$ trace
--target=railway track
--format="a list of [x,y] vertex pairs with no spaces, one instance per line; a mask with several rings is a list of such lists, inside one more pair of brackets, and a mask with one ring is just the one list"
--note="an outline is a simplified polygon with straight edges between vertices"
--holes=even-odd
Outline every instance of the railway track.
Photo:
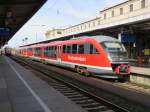
[[[80,88],[80,87],[73,84],[63,79],[58,77],[53,77],[55,76],[54,73],[44,68],[39,67],[38,65],[31,61],[31,63],[28,59],[28,61],[25,61],[21,59],[15,57],[11,57],[11,58],[20,63],[26,66],[28,66],[35,70],[36,70],[41,73],[46,75],[38,75],[38,77],[39,77],[45,81],[51,86],[55,88],[55,89],[59,91],[64,95],[83,108],[87,111],[90,112],[128,112],[130,111],[117,105],[107,100],[95,95],[95,94],[89,92]],[[53,74],[53,76],[51,75],[49,74]]]
[[124,83],[121,83],[117,82],[119,83],[114,83],[115,85],[123,87],[127,89],[128,89],[139,92],[139,93],[143,94],[144,93],[145,94],[149,94],[150,96],[150,87],[146,86],[133,83],[128,82]]

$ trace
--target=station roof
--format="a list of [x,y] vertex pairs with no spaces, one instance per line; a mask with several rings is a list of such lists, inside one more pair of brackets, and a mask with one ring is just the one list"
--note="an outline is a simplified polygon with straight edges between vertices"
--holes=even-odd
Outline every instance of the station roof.
[[0,0],[0,47],[6,43],[28,20],[36,13],[47,0]]

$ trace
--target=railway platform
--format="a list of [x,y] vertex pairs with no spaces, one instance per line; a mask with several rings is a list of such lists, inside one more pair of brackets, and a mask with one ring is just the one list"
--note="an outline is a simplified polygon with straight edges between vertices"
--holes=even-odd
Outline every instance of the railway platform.
[[4,56],[1,56],[0,59],[0,112],[84,112],[84,110],[68,99],[60,93],[51,87],[45,82],[34,75],[31,72],[15,62],[9,58]]
[[150,86],[150,68],[139,67],[131,66],[131,70],[130,81],[134,83],[142,84],[143,85]]
[[146,75],[150,76],[150,68],[139,67],[131,66],[131,72],[134,73],[139,74]]

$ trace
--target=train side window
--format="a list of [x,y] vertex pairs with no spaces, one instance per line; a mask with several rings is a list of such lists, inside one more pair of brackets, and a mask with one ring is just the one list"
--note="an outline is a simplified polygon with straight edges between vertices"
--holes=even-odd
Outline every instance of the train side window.
[[96,49],[91,43],[90,45],[90,54],[99,54],[98,49],[97,51],[97,47]]
[[80,44],[78,47],[78,53],[80,54],[84,54],[84,44]]
[[90,48],[90,54],[93,54],[93,45],[91,43]]
[[84,54],[90,54],[90,48],[91,44],[87,43],[85,44],[84,45]]
[[47,48],[44,48],[44,56],[48,57],[48,53],[49,55],[48,51],[49,47],[45,47]]
[[47,56],[51,58],[52,56],[52,50],[53,50],[51,45],[48,49],[48,53],[49,55]]
[[49,47],[49,57],[52,58],[56,58],[56,46],[53,46]]
[[98,50],[94,47],[93,50],[93,54],[99,54]]
[[28,48],[27,51],[28,52],[32,52],[32,48]]
[[54,46],[53,49],[53,58],[56,58],[56,54],[57,46]]
[[63,53],[66,53],[66,45],[63,45]]
[[34,55],[37,56],[41,56],[41,48],[35,48],[35,52]]
[[44,56],[47,56],[45,55],[46,53],[46,48],[44,48]]
[[73,44],[72,47],[72,54],[77,54],[77,44]]
[[34,50],[34,56],[37,56],[37,51],[35,47]]
[[71,53],[71,45],[67,45],[67,48],[66,53]]

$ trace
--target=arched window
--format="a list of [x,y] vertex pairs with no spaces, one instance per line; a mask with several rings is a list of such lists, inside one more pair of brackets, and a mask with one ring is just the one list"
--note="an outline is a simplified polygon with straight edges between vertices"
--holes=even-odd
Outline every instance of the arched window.
[[120,15],[123,15],[123,8],[120,8]]
[[106,12],[104,15],[104,19],[106,19]]
[[145,0],[141,0],[141,8],[145,8]]
[[133,10],[133,4],[130,4],[130,12],[134,11]]
[[112,11],[112,17],[114,17],[114,11]]

